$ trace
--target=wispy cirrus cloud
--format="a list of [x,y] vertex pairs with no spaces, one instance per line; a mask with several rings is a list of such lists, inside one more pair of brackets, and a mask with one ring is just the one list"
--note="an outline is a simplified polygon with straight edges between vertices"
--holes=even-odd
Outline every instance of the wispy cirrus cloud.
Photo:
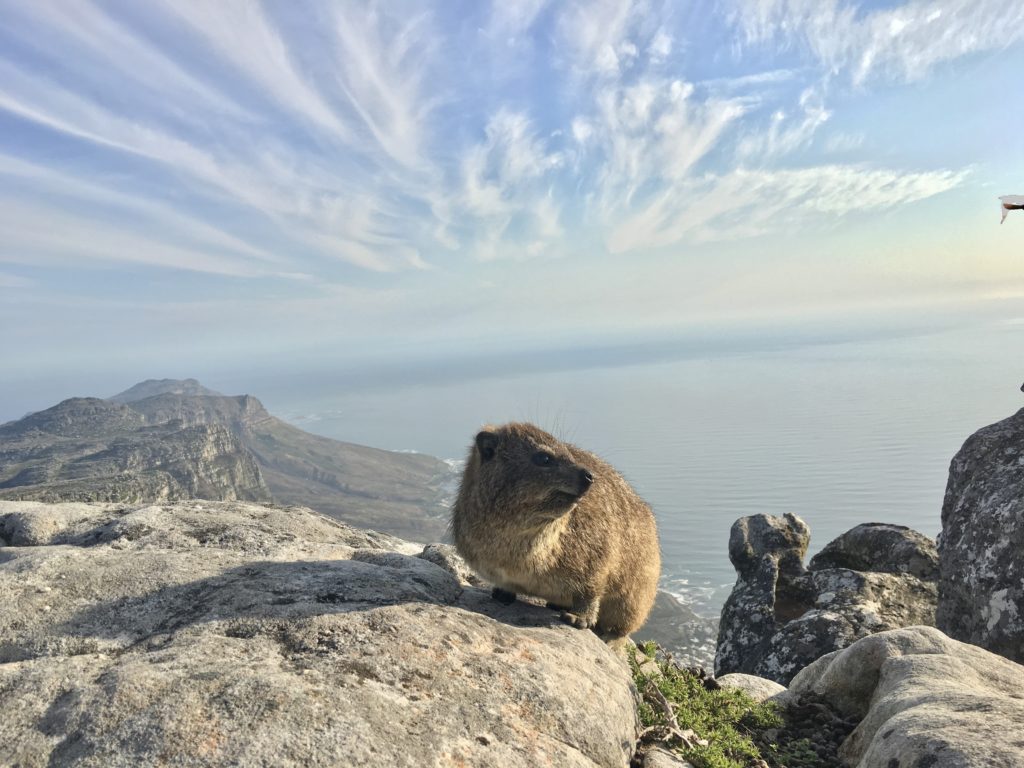
[[57,211],[48,206],[23,202],[8,198],[0,203],[0,225],[7,233],[0,261],[10,264],[26,264],[36,266],[71,267],[86,259],[105,266],[117,263],[176,269],[238,277],[254,277],[268,272],[264,269],[256,270],[248,259],[217,250],[174,243],[169,240],[157,240],[124,226],[112,227],[101,220]]
[[[571,254],[574,231],[585,227],[613,252],[643,247],[650,239],[622,233],[677,232],[683,244],[693,229],[637,224],[682,215],[692,189],[753,165],[762,173],[793,170],[832,115],[821,83],[799,86],[802,70],[788,66],[711,78],[687,77],[695,41],[687,38],[688,25],[669,4],[626,1],[494,4],[480,12],[480,38],[442,21],[440,6],[411,13],[393,2],[358,5],[310,4],[307,16],[239,0],[213,4],[160,2],[126,16],[101,3],[84,0],[70,9],[42,4],[12,7],[8,31],[30,32],[41,67],[0,57],[0,110],[71,141],[95,145],[96,151],[124,155],[119,176],[95,175],[87,163],[63,163],[47,182],[68,191],[77,177],[80,195],[117,208],[113,192],[129,197],[151,184],[155,172],[179,188],[160,203],[164,225],[194,223],[193,233],[219,230],[256,261],[270,254],[304,275],[337,263],[376,273],[424,268],[435,260]],[[954,0],[914,3],[871,14],[835,1],[758,0],[734,8],[733,18],[748,44],[808,45],[822,65],[869,73],[895,68],[909,75],[956,51],[949,39],[964,30],[976,49],[1005,43],[1017,33],[998,33],[989,21],[969,18]],[[491,92],[468,114],[457,67],[445,60],[453,48],[468,47],[479,60],[494,40],[528,37],[557,53],[542,70],[551,81],[532,95]],[[259,217],[258,237],[236,225],[213,226],[205,212],[208,207],[236,211],[229,221]],[[54,40],[74,51],[80,65],[71,69],[52,53]],[[915,42],[919,27],[947,47]],[[520,79],[543,62],[521,61]],[[539,57],[539,47],[519,51]]]
[[453,208],[472,218],[475,224],[468,229],[479,259],[489,260],[505,256],[520,258],[540,255],[547,249],[555,246],[563,231],[559,221],[559,207],[550,190],[551,177],[564,163],[564,155],[549,150],[526,115],[502,109],[488,121],[484,140],[469,147],[463,154],[461,164],[461,190],[452,200]]
[[158,226],[171,236],[184,237],[205,247],[228,251],[269,263],[282,263],[281,257],[205,221],[185,214],[164,203],[138,196],[124,193],[90,180],[85,180],[63,172],[24,161],[18,158],[0,154],[0,178],[5,178],[9,185],[17,181],[21,185],[15,194],[22,198],[35,192],[37,199],[64,199],[120,212],[125,218],[147,227]]
[[771,231],[806,225],[822,214],[832,219],[856,213],[885,210],[938,195],[964,182],[967,171],[935,171],[912,173],[853,166],[828,165],[794,170],[737,170],[721,176],[704,178],[661,198],[653,205],[623,223],[609,238],[610,249],[660,248],[680,242],[704,243],[736,238],[752,238]]
[[428,131],[427,122],[440,97],[436,94],[424,94],[424,61],[436,55],[436,43],[426,13],[421,13],[408,19],[387,16],[376,6],[347,5],[339,7],[332,24],[337,37],[337,82],[353,108],[383,151],[394,161],[412,171],[425,171],[429,161],[422,155]]
[[[490,225],[474,246],[488,258],[505,252],[523,256],[525,226],[512,227],[513,220],[530,221],[531,202],[550,197],[555,186],[570,180],[578,196],[579,222],[596,226],[609,252],[616,253],[759,235],[795,223],[908,204],[952,189],[967,179],[966,172],[943,169],[925,171],[850,165],[792,163],[809,149],[834,112],[826,104],[827,82],[810,70],[787,67],[694,83],[678,75],[679,61],[671,59],[675,41],[649,3],[607,2],[595,4],[564,3],[553,22],[560,49],[566,53],[564,86],[568,100],[578,108],[550,137],[536,131],[528,114],[498,110],[487,125],[486,141],[469,148],[463,156],[464,188],[461,202],[472,214],[488,219]],[[743,20],[749,41],[770,39],[774,23],[789,30],[782,10],[756,3],[754,18]],[[495,155],[503,146],[531,172],[522,175],[494,172]],[[832,11],[808,19],[809,28],[831,28],[856,15],[836,5]],[[851,151],[863,143],[863,135],[841,134],[829,138],[828,152]],[[562,205],[558,212],[559,227],[550,232],[572,231],[571,213]],[[785,87],[787,92],[809,76],[813,79],[792,97],[764,90]],[[732,213],[756,208],[756,214],[733,218]],[[838,57],[839,51],[821,49],[822,58]],[[541,248],[537,239],[534,252],[557,252],[557,248]],[[792,11],[811,14],[809,3]],[[720,158],[734,156],[734,168]],[[774,98],[778,106],[765,113]]]
[[789,82],[795,79],[799,74],[798,70],[786,68],[780,68],[729,77],[721,77],[703,81],[699,84],[710,92],[732,95],[751,89],[761,88],[767,86],[775,86]]
[[[207,120],[211,113],[223,113],[255,119],[226,93],[210,86],[167,53],[134,32],[107,10],[91,0],[81,0],[71,5],[57,5],[46,3],[19,3],[6,6],[2,23],[33,43],[47,39],[48,44],[35,46],[34,51],[53,69],[69,68],[88,71],[92,76],[102,78],[115,69],[122,79],[122,98],[146,101],[149,109],[187,104],[202,107],[201,111],[176,111],[176,118]],[[131,61],[132,67],[123,66]]]
[[[863,108],[878,84],[894,91],[910,79],[923,94],[940,63],[1018,42],[1018,31],[995,29],[995,3],[979,0],[977,19],[957,0],[891,3],[881,11],[847,0],[723,0],[712,8],[647,0],[409,4],[401,0],[360,3],[170,2],[128,4],[83,0],[70,6],[0,0],[0,165],[1,285],[58,305],[47,287],[123,280],[125,301],[160,303],[184,327],[224,322],[283,336],[303,325],[315,337],[386,327],[419,335],[432,321],[447,331],[489,315],[492,329],[539,295],[546,317],[569,317],[580,327],[614,320],[587,309],[631,277],[614,322],[677,316],[664,269],[696,286],[710,284],[706,261],[754,251],[770,271],[778,236],[806,238],[867,222],[884,227],[884,212],[977,184],[970,155],[920,151],[918,140],[888,145],[892,117]],[[717,264],[717,279],[726,280],[728,264]],[[664,299],[656,315],[647,295]]]
[[329,137],[343,141],[351,138],[351,129],[309,76],[297,70],[294,58],[285,40],[267,17],[259,4],[240,0],[225,0],[217,3],[164,2],[161,6],[163,11],[184,21],[194,33],[205,39],[211,52],[228,62],[244,77],[289,113],[325,131]]
[[[186,192],[184,209],[203,201],[250,209],[279,233],[283,248],[311,259],[336,260],[376,272],[425,266],[415,234],[401,220],[408,205],[422,202],[434,170],[422,159],[421,124],[437,96],[421,94],[422,63],[432,44],[422,21],[396,23],[393,17],[366,11],[356,20],[334,16],[327,48],[334,89],[329,96],[300,70],[285,39],[259,7],[248,3],[178,4],[149,12],[178,20],[210,58],[224,60],[231,77],[206,80],[178,64],[143,31],[115,20],[99,7],[85,1],[68,12],[42,7],[20,14],[36,33],[72,42],[83,66],[44,74],[10,61],[0,60],[0,110],[66,137],[162,166]],[[252,86],[287,116],[268,131],[268,117],[254,119],[251,105],[239,106],[234,77]],[[135,103],[109,97],[121,82],[136,85],[143,72],[158,78],[148,90],[131,94]],[[319,138],[313,141],[285,133],[290,121]],[[138,165],[134,178],[144,180],[153,170]],[[174,99],[173,115],[165,107],[169,98]],[[120,175],[121,185],[134,179]]]
[[847,0],[738,0],[733,4],[732,19],[742,31],[748,44],[778,44],[804,47],[831,73],[845,72],[858,85],[877,78],[911,81],[923,78],[937,65],[969,54],[997,50],[1024,39],[1024,8],[1001,0],[915,0],[884,9],[870,10]]
[[721,176],[710,176],[676,188],[623,222],[609,236],[609,246],[612,251],[661,248],[681,241],[708,242],[730,238],[751,237],[806,224],[823,215],[833,218],[856,213],[887,209],[924,199],[952,189],[965,181],[967,171],[901,172],[854,166],[826,165],[794,170],[737,170]]
[[578,73],[586,77],[618,77],[640,54],[636,43],[630,35],[643,20],[640,5],[628,1],[614,0],[598,0],[594,3],[572,2],[563,4],[558,24],[558,30],[572,57],[572,61]]
[[737,149],[740,157],[746,161],[756,160],[762,164],[765,160],[788,155],[807,146],[817,132],[830,119],[831,113],[825,106],[823,94],[819,88],[809,87],[801,93],[796,106],[796,114],[792,115],[781,109],[774,111],[771,115],[767,129],[759,126],[740,139]]

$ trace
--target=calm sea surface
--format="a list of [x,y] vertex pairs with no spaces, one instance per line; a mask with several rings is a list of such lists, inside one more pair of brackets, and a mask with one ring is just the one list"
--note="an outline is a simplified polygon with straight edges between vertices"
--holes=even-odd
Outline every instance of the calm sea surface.
[[949,460],[972,431],[1009,415],[1024,404],[1019,388],[1024,372],[1024,324],[1003,324],[904,339],[808,346],[771,353],[689,359],[676,362],[543,373],[436,384],[418,383],[414,376],[391,385],[291,399],[265,398],[272,411],[308,430],[339,439],[392,449],[416,450],[445,458],[461,458],[480,424],[528,419],[602,456],[618,467],[655,509],[659,522],[664,563],[663,586],[704,616],[716,615],[735,578],[727,553],[728,532],[733,521],[743,515],[796,513],[810,523],[812,554],[842,532],[861,522],[880,521],[908,525],[932,537],[940,530],[940,513]]

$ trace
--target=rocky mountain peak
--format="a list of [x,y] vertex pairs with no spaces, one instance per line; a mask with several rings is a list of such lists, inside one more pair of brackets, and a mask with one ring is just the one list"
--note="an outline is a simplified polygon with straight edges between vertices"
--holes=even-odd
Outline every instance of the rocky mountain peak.
[[205,387],[192,377],[187,379],[149,379],[138,383],[128,389],[109,398],[111,402],[127,404],[158,395],[167,394],[195,396],[220,396],[221,393]]

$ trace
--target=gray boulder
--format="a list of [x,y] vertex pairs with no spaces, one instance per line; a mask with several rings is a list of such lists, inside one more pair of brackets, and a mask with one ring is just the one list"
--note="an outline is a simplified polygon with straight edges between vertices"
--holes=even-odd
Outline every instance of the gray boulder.
[[524,603],[503,606],[432,561],[436,554],[389,536],[356,530],[307,510],[229,502],[188,501],[126,508],[119,505],[0,503],[0,528],[9,544],[0,553],[0,765],[41,766],[253,765],[508,766],[518,765],[625,766],[632,755],[637,723],[629,669],[594,633],[564,626],[554,611]]
[[806,570],[802,563],[810,538],[809,528],[798,517],[789,514],[782,518],[760,515],[739,519],[730,533],[730,557],[738,573],[737,582],[723,610],[715,666],[716,676],[739,671],[787,684],[798,671],[820,657],[875,632],[919,624],[933,625],[936,599],[934,546],[925,536],[902,526],[871,524],[858,526],[830,543]]
[[[800,582],[804,570],[802,562],[810,540],[810,532],[806,523],[795,515],[787,514],[782,518],[766,515],[758,515],[741,518],[732,525],[729,542],[729,556],[737,572],[737,581],[723,608],[720,622],[715,664],[716,676],[732,672],[744,672],[777,680],[779,673],[765,674],[759,671],[771,639],[781,624],[804,613],[808,607]],[[794,596],[799,605],[792,605]]]
[[905,526],[879,523],[865,523],[857,526],[835,539],[811,559],[809,570],[821,570],[835,568],[882,573],[909,574],[925,580],[936,580],[938,573],[938,556],[935,541]]
[[779,683],[761,677],[739,673],[730,673],[714,679],[721,688],[740,691],[744,693],[756,702],[762,702],[774,696],[784,693],[787,689]]
[[790,701],[809,694],[818,697],[843,716],[861,721],[841,747],[840,756],[847,765],[863,768],[971,768],[1024,765],[1024,668],[982,649],[950,639],[936,628],[914,627],[880,633],[859,640],[847,648],[820,659],[795,676],[785,697]]
[[977,645],[1019,662],[1024,662],[1024,492],[1024,409],[1013,416],[980,430],[970,437],[952,460],[942,511],[942,529],[938,546],[940,570],[937,626],[952,637]]

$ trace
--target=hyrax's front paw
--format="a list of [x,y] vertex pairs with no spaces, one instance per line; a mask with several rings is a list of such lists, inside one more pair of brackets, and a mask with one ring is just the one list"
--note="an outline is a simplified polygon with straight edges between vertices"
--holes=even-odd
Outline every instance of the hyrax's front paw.
[[575,627],[581,629],[587,629],[596,626],[596,621],[586,616],[573,613],[569,611],[562,611],[561,616],[562,620]]
[[600,603],[598,598],[588,595],[577,595],[573,597],[571,608],[561,613],[562,620],[573,626],[581,629],[596,628]]
[[512,604],[516,599],[516,593],[505,590],[498,587],[494,587],[491,592],[492,598],[501,603],[507,605]]

